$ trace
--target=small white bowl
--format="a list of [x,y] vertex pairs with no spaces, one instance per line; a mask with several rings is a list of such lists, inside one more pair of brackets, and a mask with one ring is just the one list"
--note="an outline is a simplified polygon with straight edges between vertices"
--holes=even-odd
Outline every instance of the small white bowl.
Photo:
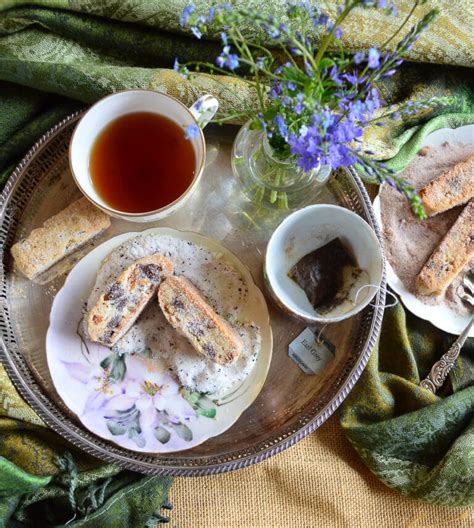
[[[383,256],[380,244],[374,232],[366,222],[356,214],[342,207],[334,205],[319,204],[306,207],[288,216],[275,230],[269,241],[266,252],[264,266],[264,275],[267,288],[276,302],[283,310],[307,323],[334,323],[351,317],[367,306],[376,293],[381,282],[383,273]],[[288,276],[288,272],[302,257],[338,237],[346,247],[351,249],[360,268],[364,271],[348,293],[348,299],[328,312],[321,314],[314,309],[302,288]],[[374,286],[360,287],[369,284]]]

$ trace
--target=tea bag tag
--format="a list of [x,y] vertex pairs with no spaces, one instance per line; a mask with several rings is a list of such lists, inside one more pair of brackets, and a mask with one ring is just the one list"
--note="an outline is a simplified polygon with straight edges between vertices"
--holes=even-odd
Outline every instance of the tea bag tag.
[[288,355],[306,374],[317,374],[323,370],[333,359],[335,354],[335,347],[330,341],[321,334],[317,335],[308,327],[289,344]]

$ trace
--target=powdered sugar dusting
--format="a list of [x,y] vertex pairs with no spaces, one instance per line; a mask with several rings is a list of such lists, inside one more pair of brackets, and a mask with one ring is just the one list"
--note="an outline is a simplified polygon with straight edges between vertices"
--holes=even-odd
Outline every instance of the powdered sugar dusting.
[[[463,273],[468,269],[474,267],[474,258],[441,296],[421,296],[416,293],[415,280],[423,265],[454,223],[464,206],[457,207],[422,221],[414,217],[406,200],[402,195],[390,187],[384,186],[380,192],[382,223],[386,244],[387,257],[395,272],[408,290],[415,294],[425,304],[442,304],[462,315],[469,315],[469,308],[456,296],[456,290],[460,284]],[[474,144],[446,143],[438,147],[424,147],[403,173],[404,177],[418,190],[470,155],[474,154]]]
[[139,258],[157,253],[167,256],[173,262],[175,274],[185,276],[196,286],[215,310],[237,329],[244,342],[243,352],[237,360],[228,366],[221,366],[198,354],[186,339],[177,333],[169,324],[161,312],[156,298],[153,299],[135,324],[115,346],[113,350],[119,353],[139,353],[148,349],[157,357],[162,358],[184,386],[196,391],[210,393],[221,396],[240,383],[248,376],[256,361],[261,344],[260,329],[245,318],[248,287],[240,273],[220,255],[216,255],[209,250],[188,241],[171,237],[150,234],[129,240],[114,250],[104,261],[97,275],[96,282],[87,304],[88,310],[94,305],[108,284],[114,281],[123,270]]

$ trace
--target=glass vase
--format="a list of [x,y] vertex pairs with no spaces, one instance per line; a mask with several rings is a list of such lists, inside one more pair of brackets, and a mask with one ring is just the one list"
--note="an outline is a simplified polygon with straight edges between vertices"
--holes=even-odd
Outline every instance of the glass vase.
[[240,130],[236,137],[232,151],[232,166],[234,174],[240,181],[243,193],[253,202],[265,207],[275,209],[295,209],[307,202],[310,195],[312,199],[322,190],[329,178],[331,171],[331,167],[327,165],[321,165],[309,171],[305,171],[292,159],[282,159],[277,156],[269,143],[265,132],[260,129],[256,130],[250,129],[250,120]]

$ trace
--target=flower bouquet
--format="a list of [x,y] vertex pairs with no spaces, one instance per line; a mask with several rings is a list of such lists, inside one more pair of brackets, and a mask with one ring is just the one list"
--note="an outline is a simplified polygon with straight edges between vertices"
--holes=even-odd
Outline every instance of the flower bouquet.
[[[180,23],[199,38],[211,29],[219,32],[223,47],[214,64],[199,62],[181,64],[175,60],[175,70],[187,78],[197,71],[245,78],[254,86],[257,104],[255,108],[221,117],[216,122],[247,121],[237,138],[234,148],[233,171],[243,180],[245,193],[255,201],[286,208],[294,204],[296,199],[310,187],[324,184],[331,170],[341,167],[354,167],[369,181],[388,184],[405,194],[415,213],[422,219],[425,215],[422,204],[413,187],[382,162],[373,158],[374,154],[363,142],[364,129],[369,126],[384,126],[387,120],[400,118],[451,103],[453,98],[429,98],[396,106],[384,107],[376,85],[392,76],[403,61],[403,57],[437,15],[437,10],[431,10],[409,30],[392,51],[387,51],[387,46],[408,22],[415,9],[426,0],[416,0],[411,11],[394,34],[378,49],[374,48],[351,55],[346,52],[341,42],[343,21],[356,9],[380,9],[396,17],[396,7],[385,0],[345,0],[333,20],[316,5],[306,1],[288,4],[284,20],[277,20],[271,15],[261,13],[254,9],[233,8],[229,3],[212,7],[205,13],[198,13],[193,5],[187,6],[181,14]],[[240,28],[250,24],[259,30],[253,37],[245,37]],[[318,48],[310,35],[318,27],[322,34]],[[189,129],[188,135],[197,132]]]

